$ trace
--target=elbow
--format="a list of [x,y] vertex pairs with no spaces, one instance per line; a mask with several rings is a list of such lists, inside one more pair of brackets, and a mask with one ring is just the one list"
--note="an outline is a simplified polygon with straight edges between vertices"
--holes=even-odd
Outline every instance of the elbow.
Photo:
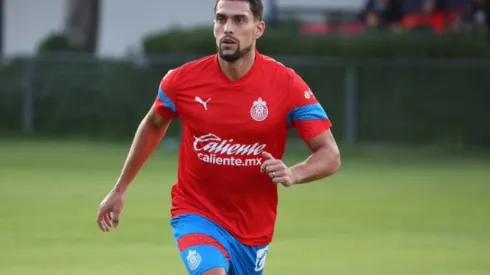
[[325,152],[327,157],[325,158],[324,171],[324,176],[330,176],[337,173],[340,169],[341,165],[341,158],[339,149],[335,146],[336,147],[330,147],[329,146],[328,151]]
[[341,164],[341,160],[340,153],[341,152],[337,151],[332,155],[331,163],[330,161],[329,168],[329,175],[332,175],[336,173],[340,170]]

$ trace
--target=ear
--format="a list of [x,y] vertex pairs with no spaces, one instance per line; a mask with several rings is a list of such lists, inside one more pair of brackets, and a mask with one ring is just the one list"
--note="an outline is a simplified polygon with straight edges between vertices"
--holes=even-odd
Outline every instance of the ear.
[[256,23],[255,35],[254,36],[255,39],[259,39],[263,34],[265,30],[265,22],[263,21],[258,21],[260,22]]

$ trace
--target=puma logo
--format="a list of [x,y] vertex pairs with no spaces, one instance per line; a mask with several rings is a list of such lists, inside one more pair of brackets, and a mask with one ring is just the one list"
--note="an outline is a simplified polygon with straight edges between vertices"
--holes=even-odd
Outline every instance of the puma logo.
[[195,101],[203,105],[204,109],[207,110],[207,103],[212,99],[210,98],[205,101],[204,101],[199,97],[196,96],[195,99]]

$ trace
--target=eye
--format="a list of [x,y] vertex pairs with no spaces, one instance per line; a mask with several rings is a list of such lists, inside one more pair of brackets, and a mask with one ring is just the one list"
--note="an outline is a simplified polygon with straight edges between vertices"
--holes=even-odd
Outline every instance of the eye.
[[241,17],[235,19],[236,23],[241,24],[242,24],[246,22],[245,18]]
[[218,23],[225,23],[226,21],[226,19],[224,17],[220,16],[218,17],[216,17],[215,21]]

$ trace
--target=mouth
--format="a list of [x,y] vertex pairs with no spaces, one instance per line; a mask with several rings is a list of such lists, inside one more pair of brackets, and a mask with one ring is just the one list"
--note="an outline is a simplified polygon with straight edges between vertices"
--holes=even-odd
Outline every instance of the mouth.
[[221,44],[227,47],[229,47],[237,44],[235,40],[231,38],[224,38],[223,40],[222,38]]

